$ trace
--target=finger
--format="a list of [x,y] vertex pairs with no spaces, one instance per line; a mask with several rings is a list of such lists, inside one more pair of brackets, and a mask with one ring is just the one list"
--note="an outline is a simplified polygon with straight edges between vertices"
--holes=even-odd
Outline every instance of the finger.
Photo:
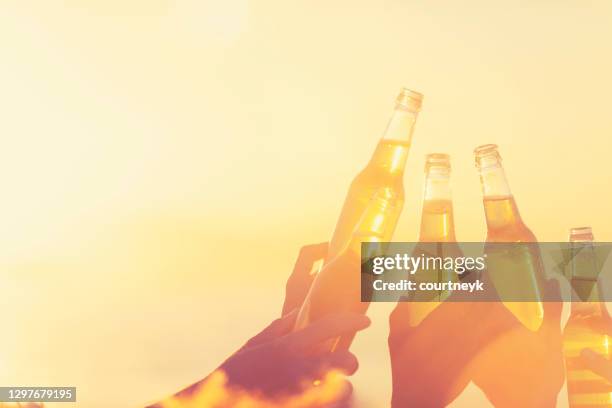
[[294,309],[282,317],[273,321],[264,331],[269,334],[276,337],[284,335],[288,333],[292,330],[295,325],[296,320],[298,313],[298,309]]
[[329,242],[321,242],[319,243],[306,245],[301,248],[299,256],[308,259],[319,259],[324,257],[327,255],[329,244]]
[[310,275],[311,269],[315,262],[326,257],[328,252],[328,242],[321,243],[303,246],[300,250],[299,254],[293,269],[292,276],[306,276]]
[[[317,407],[338,408],[351,408],[355,406],[353,402],[353,386],[347,379],[343,379],[339,381],[334,379],[334,386],[329,388],[329,392],[326,396],[324,405],[316,405]],[[324,387],[323,383],[316,383],[315,387]]]
[[340,400],[346,401],[344,405],[338,405],[338,408],[340,408],[344,407],[349,408],[353,406],[351,402],[353,393],[353,388],[352,383],[347,380],[342,381],[342,386],[341,388],[342,392]]
[[353,313],[340,313],[327,316],[311,324],[305,328],[296,332],[289,334],[283,338],[289,348],[296,350],[303,350],[320,343],[347,333],[352,333],[364,329],[370,325],[370,320],[365,315]]
[[262,344],[290,333],[294,327],[299,310],[295,309],[286,315],[280,318],[275,320],[259,333],[247,342],[247,346],[252,346]]
[[335,369],[340,371],[346,375],[350,375],[354,374],[357,370],[359,366],[356,356],[348,351],[337,351],[322,355],[319,360],[323,363],[321,365],[325,371]]
[[597,353],[590,349],[583,349],[580,355],[581,359],[585,362],[592,371],[598,375],[606,379],[607,381],[612,382],[612,362],[601,355]]
[[355,406],[353,402],[353,385],[346,379],[341,381],[341,382],[338,386],[334,391],[333,400],[326,404],[325,407],[332,408],[352,408]]
[[314,264],[318,261],[322,260],[327,256],[328,248],[328,242],[309,245],[302,247],[295,264],[292,273],[286,283],[286,292],[282,312],[283,315],[295,308],[301,306],[316,275],[313,271]]

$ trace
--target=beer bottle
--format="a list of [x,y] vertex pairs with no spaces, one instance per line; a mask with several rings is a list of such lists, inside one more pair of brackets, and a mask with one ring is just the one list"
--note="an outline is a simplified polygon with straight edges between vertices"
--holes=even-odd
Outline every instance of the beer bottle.
[[422,214],[419,237],[419,242],[456,242],[454,225],[452,201],[450,183],[450,155],[439,153],[434,153],[426,156],[425,173],[425,183]]
[[[449,155],[440,153],[434,153],[426,156],[425,171],[425,181],[421,223],[419,235],[419,244],[415,250],[415,257],[424,252],[435,252],[435,256],[444,258],[449,256],[455,258],[461,255],[461,251],[456,243],[450,182],[450,176],[451,168]],[[417,325],[448,296],[447,292],[423,294],[432,301],[415,301],[410,305],[409,324],[413,327]],[[441,269],[434,271],[417,271],[413,276],[413,280],[418,281],[421,277],[425,282],[434,280],[439,282],[458,281],[458,276],[454,271]]]
[[410,147],[415,123],[421,107],[422,95],[417,92],[403,88],[397,97],[395,107],[386,129],[375,150],[368,164],[355,178],[351,184],[330,242],[327,260],[331,260],[343,250],[350,240],[356,225],[373,195],[381,188],[392,190],[397,199],[397,203],[400,208],[403,206],[404,196],[403,175]]
[[[489,144],[477,147],[474,152],[477,167],[480,177],[487,228],[487,243],[493,243],[484,247],[487,257],[487,271],[501,299],[505,305],[524,326],[533,331],[537,331],[543,322],[544,312],[540,292],[544,276],[544,271],[541,256],[538,249],[533,245],[496,245],[496,243],[536,243],[537,239],[530,229],[526,226],[521,217],[504,172],[497,145]],[[517,291],[525,298],[534,301],[504,301],[508,294]]]
[[[382,244],[391,240],[401,211],[400,203],[393,189],[387,188],[382,188],[372,197],[346,246],[340,251],[340,255],[326,263],[316,277],[298,314],[295,330],[301,329],[310,323],[332,313],[343,312],[365,313],[370,303],[361,301],[361,243],[367,242],[371,243],[368,247],[371,252],[368,256],[382,255],[383,251]],[[338,349],[348,349],[352,341],[354,334],[330,341],[322,345],[320,351],[332,351]]]
[[569,279],[573,288],[572,293],[571,313],[563,334],[563,342],[566,365],[567,381],[569,404],[571,408],[601,407],[612,407],[612,386],[608,381],[592,372],[584,364],[579,357],[582,350],[588,348],[610,360],[610,337],[607,330],[611,327],[610,317],[603,301],[598,283],[599,266],[595,254],[592,231],[590,227],[583,227],[570,229],[570,248]]

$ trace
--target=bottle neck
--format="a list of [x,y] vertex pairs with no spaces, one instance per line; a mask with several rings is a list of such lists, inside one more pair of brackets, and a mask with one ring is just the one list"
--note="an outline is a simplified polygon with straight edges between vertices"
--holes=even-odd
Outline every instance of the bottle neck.
[[495,158],[482,158],[479,164],[479,171],[486,219],[489,232],[497,230],[504,230],[522,227],[523,223],[517,206],[511,192],[510,187],[500,160]]
[[424,192],[424,201],[439,200],[451,200],[450,175],[450,171],[448,168],[440,167],[430,167],[426,174]]
[[479,167],[480,178],[483,196],[485,198],[492,198],[511,197],[512,195],[509,184],[506,177],[505,172],[499,161],[491,164]]
[[405,106],[400,104],[396,104],[395,108],[382,137],[382,141],[398,143],[409,145],[411,144],[413,132],[418,114],[418,112],[408,108]]
[[404,170],[407,162],[410,147],[408,144],[398,143],[394,141],[387,141],[382,139],[377,146],[368,166],[371,169],[377,172],[382,172],[390,175],[394,177],[403,175]]
[[571,304],[571,313],[574,315],[602,316],[607,313],[602,297],[598,280],[599,270],[595,250],[592,242],[588,241],[575,241],[570,236],[570,263],[569,267],[572,303]]
[[419,235],[419,242],[452,242],[456,241],[450,183],[450,169],[441,167],[430,167],[427,172],[425,182],[423,205],[421,224]]
[[[607,311],[605,307],[605,304],[600,301],[593,301],[585,302],[580,300],[576,300],[572,299],[571,306],[571,316],[603,316],[607,315]],[[598,284],[595,284],[596,289]],[[572,292],[572,298],[574,295]]]
[[385,131],[371,159],[369,166],[374,169],[393,175],[402,175],[407,161],[414,128],[418,112],[410,110],[403,105],[397,104]]
[[[368,204],[354,230],[349,245],[348,250],[354,254],[360,255],[362,243],[383,243],[391,241],[402,209],[401,204],[399,203],[397,194],[393,190],[384,188],[377,191]],[[375,245],[368,247],[372,250],[379,247]]]

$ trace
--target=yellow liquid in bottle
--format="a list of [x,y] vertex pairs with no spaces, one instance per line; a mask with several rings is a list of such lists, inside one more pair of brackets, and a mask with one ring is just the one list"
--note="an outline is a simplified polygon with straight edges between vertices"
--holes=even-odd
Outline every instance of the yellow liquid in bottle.
[[[331,239],[323,268],[317,276],[299,312],[295,329],[304,327],[326,314],[356,308],[364,312],[369,302],[361,302],[360,283],[360,261],[361,241],[371,241],[385,242],[390,240],[404,203],[403,174],[409,151],[414,127],[421,105],[422,97],[420,93],[403,88],[397,98],[393,113],[369,163],[352,181]],[[356,252],[357,268],[337,266],[348,258],[354,258]],[[343,342],[346,349],[350,343],[349,339]],[[338,256],[346,250],[347,256]],[[378,197],[382,190],[384,197]],[[333,348],[339,347],[337,341]]]
[[[484,206],[488,229],[487,236],[487,242],[537,242],[536,236],[524,225],[520,217],[513,196],[503,196],[501,197],[485,197]],[[540,281],[543,276],[542,262],[538,251],[521,251],[517,254],[496,253],[496,249],[492,245],[487,253],[488,257],[487,263],[489,267],[495,266],[508,271],[509,265],[495,265],[496,262],[514,262],[512,269],[516,270],[516,275],[512,277],[515,285],[520,285],[520,290],[524,293],[530,293],[529,298],[540,299]],[[533,331],[537,331],[543,322],[544,312],[542,302],[504,302],[504,304],[524,326]],[[499,291],[509,287],[505,282],[496,287]],[[492,276],[494,285],[496,279]],[[502,292],[499,297],[504,297]]]
[[[423,204],[422,216],[419,241],[423,243],[448,242],[456,242],[454,227],[453,209],[451,200],[441,199],[436,200],[425,200]],[[410,313],[408,319],[409,326],[416,327],[449,295],[445,291],[434,295],[432,301],[413,301],[410,307]],[[454,271],[417,271],[412,277],[413,281],[419,282],[419,277],[423,275],[424,281],[432,281],[431,276],[425,276],[424,274],[438,273],[438,281],[443,282],[450,280],[457,281],[458,279]],[[446,244],[444,247],[446,253],[440,253],[435,255],[443,257],[454,257],[461,256],[461,251],[458,246],[454,246]],[[429,245],[418,247],[415,252],[415,256],[420,256],[421,250],[423,248],[431,249]]]
[[389,189],[397,198],[398,206],[402,208],[404,199],[403,172],[405,164],[410,148],[410,144],[392,140],[381,139],[368,166],[358,174],[351,184],[330,243],[327,260],[330,260],[337,256],[349,243],[355,228],[370,200],[379,189],[384,188]]
[[606,326],[610,325],[610,318],[597,313],[597,305],[593,303],[575,304],[573,307],[590,308],[596,312],[592,313],[572,313],[564,331],[563,347],[566,361],[567,383],[570,408],[601,408],[612,407],[612,385],[608,381],[594,373],[579,359],[580,354],[583,349],[588,348],[610,360],[610,338],[605,332]]
[[[361,242],[385,242],[390,240],[400,215],[402,207],[398,203],[397,198],[392,192],[383,189],[377,191],[374,198],[370,199],[355,229],[351,235],[348,245],[341,251],[343,255],[329,260],[317,276],[306,298],[298,316],[295,329],[306,327],[310,322],[318,320],[330,313],[347,312],[365,313],[370,303],[361,301]],[[322,345],[321,351],[331,351],[337,349],[348,349],[354,336],[350,334],[326,343]]]
[[419,242],[455,242],[454,222],[452,202],[449,200],[426,200],[423,204],[423,208]]

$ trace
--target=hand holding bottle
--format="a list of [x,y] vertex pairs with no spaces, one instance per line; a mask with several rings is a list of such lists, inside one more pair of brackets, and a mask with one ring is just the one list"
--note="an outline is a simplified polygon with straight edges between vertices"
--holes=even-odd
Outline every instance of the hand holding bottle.
[[[326,255],[327,243],[304,246],[300,252],[293,271],[287,282],[282,317],[273,322],[232,355],[207,377],[150,408],[203,406],[199,403],[213,398],[222,398],[221,406],[230,406],[238,402],[252,406],[269,406],[272,402],[287,401],[288,407],[303,394],[312,390],[313,382],[323,379],[331,370],[338,374],[351,375],[358,369],[357,357],[347,351],[319,353],[314,352],[320,344],[343,335],[350,335],[369,326],[369,319],[361,314],[349,313],[331,313],[301,330],[293,331],[299,307],[314,280],[310,272],[315,262]],[[341,386],[333,386],[333,393],[324,393],[325,406],[343,406],[351,399],[352,387],[345,379]],[[210,386],[219,375],[223,380],[220,384]]]
[[[496,407],[555,407],[557,396],[563,384],[564,374],[560,320],[562,302],[543,302],[544,318],[538,330],[534,331],[523,324],[500,302],[484,304],[489,308],[487,318],[478,323],[484,326],[495,326],[495,333],[488,340],[474,362],[473,369],[473,381]],[[544,282],[545,290],[558,291],[558,283],[554,281]]]
[[[453,296],[446,300],[448,293],[439,293],[432,302],[425,298],[411,298],[397,304],[390,318],[389,348],[391,356],[393,379],[393,406],[401,407],[405,406],[436,407],[444,406],[453,401],[471,380],[470,368],[473,360],[489,340],[497,337],[500,328],[493,319],[492,324],[483,325],[482,321],[487,319],[490,309],[488,304],[457,302]],[[427,156],[425,170],[426,175],[421,225],[418,244],[412,254],[428,253],[432,250],[443,251],[445,256],[461,257],[461,249],[456,245],[450,182],[450,156],[436,152]],[[440,270],[437,277],[441,281],[456,280],[458,276],[452,271]]]
[[[277,402],[282,405],[291,406],[292,399],[300,400],[300,396],[312,392],[314,387],[332,371],[337,374],[351,375],[358,369],[357,357],[346,351],[313,355],[309,352],[313,347],[329,339],[365,328],[370,324],[368,318],[360,314],[340,314],[330,315],[302,330],[295,332],[290,332],[295,323],[296,310],[272,323],[229,358],[207,377],[150,408],[207,406],[201,401],[217,401],[216,406],[232,406],[236,405],[262,407],[273,405]],[[351,398],[352,386],[346,381],[340,384],[336,382],[331,394],[325,392],[323,405],[314,404],[311,406],[334,406],[347,403]]]
[[572,288],[571,314],[564,329],[564,350],[566,361],[568,399],[571,406],[579,406],[588,403],[603,408],[612,407],[612,368],[610,346],[612,335],[612,320],[603,301],[605,298],[598,278],[601,270],[601,262],[597,256],[592,229],[588,227],[576,227],[570,229],[569,243],[569,263],[565,272]]
[[338,370],[350,376],[359,368],[356,357],[347,351],[339,351],[320,354],[312,354],[312,349],[324,341],[349,333],[364,329],[369,325],[369,319],[361,314],[347,313],[332,314],[296,332],[291,331],[295,323],[296,310],[282,318],[275,321],[252,339],[242,348],[219,367],[227,376],[229,386],[261,393],[271,396],[301,391],[300,386],[321,379],[329,370]]
[[423,319],[417,327],[410,326],[411,314],[415,312],[414,306],[419,303],[399,302],[390,317],[390,331],[388,342],[391,360],[393,389],[392,400],[392,407],[442,407],[447,405],[459,395],[471,380],[472,361],[491,338],[495,338],[504,327],[488,317],[492,310],[487,302],[454,302],[450,299],[440,304]]

